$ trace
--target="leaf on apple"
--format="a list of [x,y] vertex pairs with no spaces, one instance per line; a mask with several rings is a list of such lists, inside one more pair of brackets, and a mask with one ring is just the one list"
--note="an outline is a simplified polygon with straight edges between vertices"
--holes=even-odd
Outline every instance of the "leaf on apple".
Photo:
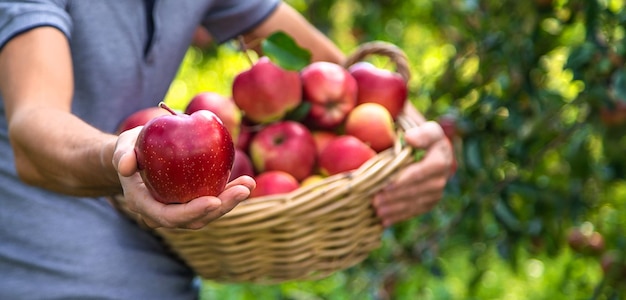
[[286,120],[301,121],[306,117],[311,108],[311,103],[307,101],[303,101],[294,109],[287,113],[285,117]]
[[276,64],[285,69],[295,71],[299,71],[311,62],[311,53],[297,44],[293,38],[284,32],[279,31],[264,39],[261,45],[263,54],[271,59]]
[[415,149],[413,152],[413,157],[415,162],[417,162],[421,161],[424,156],[425,156],[426,152],[424,149]]

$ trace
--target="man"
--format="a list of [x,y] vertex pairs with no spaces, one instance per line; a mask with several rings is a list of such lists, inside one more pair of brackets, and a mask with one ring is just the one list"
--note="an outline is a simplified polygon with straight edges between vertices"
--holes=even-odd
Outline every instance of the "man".
[[[233,181],[219,197],[201,197],[180,205],[163,205],[151,197],[137,172],[133,149],[139,128],[125,132],[119,136],[112,134],[123,117],[139,109],[155,105],[164,97],[199,23],[207,28],[213,41],[220,43],[244,33],[246,40],[256,40],[282,29],[313,53],[313,59],[341,62],[344,56],[332,43],[291,8],[277,0],[188,1],[146,0],[100,1],[44,0],[18,1],[0,0],[0,154],[0,268],[4,277],[0,282],[0,299],[42,298],[165,299],[197,298],[193,271],[166,252],[158,239],[116,211],[107,201],[105,196],[123,192],[129,207],[141,215],[146,224],[153,227],[199,228],[224,214],[248,197],[255,184],[251,177],[241,177]],[[427,211],[441,198],[452,158],[451,150],[440,127],[435,122],[427,122],[407,134],[407,141],[416,147],[428,150],[424,160],[406,168],[373,202],[385,227]]]

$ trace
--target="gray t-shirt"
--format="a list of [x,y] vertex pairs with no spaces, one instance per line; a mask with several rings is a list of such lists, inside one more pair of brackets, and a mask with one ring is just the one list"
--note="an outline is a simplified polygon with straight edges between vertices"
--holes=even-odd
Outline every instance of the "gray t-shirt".
[[[82,199],[59,194],[23,184],[16,175],[4,111],[4,103],[0,100],[0,299],[182,299],[198,297],[193,284],[194,273],[166,251],[161,241],[113,209],[105,199]],[[47,0],[11,1],[0,0],[0,48],[17,34],[38,26],[52,26],[62,31],[70,42],[74,68],[75,88],[72,108],[74,113],[90,124],[104,131],[113,132],[121,120],[136,110],[157,104],[164,96],[190,43],[194,28],[200,23],[207,27],[218,42],[226,41],[252,28],[267,17],[277,6],[278,0],[186,0],[156,0],[150,19],[148,0]]]

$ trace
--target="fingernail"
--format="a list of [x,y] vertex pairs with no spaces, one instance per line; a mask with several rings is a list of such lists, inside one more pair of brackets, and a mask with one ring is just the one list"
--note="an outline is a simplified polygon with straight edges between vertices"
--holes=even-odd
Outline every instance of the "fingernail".
[[241,201],[245,200],[250,196],[251,192],[251,190],[246,188],[247,192],[243,192],[237,195],[236,199],[237,201]]

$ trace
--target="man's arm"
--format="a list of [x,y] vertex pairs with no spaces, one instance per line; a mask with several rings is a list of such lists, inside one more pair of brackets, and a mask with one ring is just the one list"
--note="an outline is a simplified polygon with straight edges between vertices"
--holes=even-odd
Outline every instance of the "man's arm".
[[52,27],[39,27],[16,36],[4,46],[0,52],[0,88],[5,104],[9,135],[14,152],[17,172],[25,182],[58,192],[81,196],[90,196],[112,194],[121,192],[118,176],[111,162],[116,137],[98,130],[71,114],[71,105],[73,89],[73,78],[71,57],[67,38],[62,32]]
[[327,61],[341,64],[345,61],[345,56],[335,44],[326,36],[313,26],[297,11],[285,3],[281,3],[277,9],[263,22],[252,31],[244,35],[245,41],[257,41],[269,36],[278,30],[283,31],[292,37],[302,47],[311,51],[313,61]]
[[229,183],[223,193],[216,197],[207,196],[194,199],[187,203],[179,205],[165,205],[155,200],[148,192],[137,170],[137,163],[133,148],[140,128],[126,131],[118,137],[98,130],[71,114],[71,105],[73,89],[73,79],[71,57],[67,38],[59,31],[51,27],[40,27],[26,32],[12,39],[0,52],[0,89],[5,102],[10,137],[16,161],[17,172],[25,182],[61,193],[82,196],[95,196],[110,195],[123,192],[129,208],[139,214],[149,227],[170,227],[199,228],[220,217],[248,197],[255,184],[252,178],[245,176],[240,177]]

